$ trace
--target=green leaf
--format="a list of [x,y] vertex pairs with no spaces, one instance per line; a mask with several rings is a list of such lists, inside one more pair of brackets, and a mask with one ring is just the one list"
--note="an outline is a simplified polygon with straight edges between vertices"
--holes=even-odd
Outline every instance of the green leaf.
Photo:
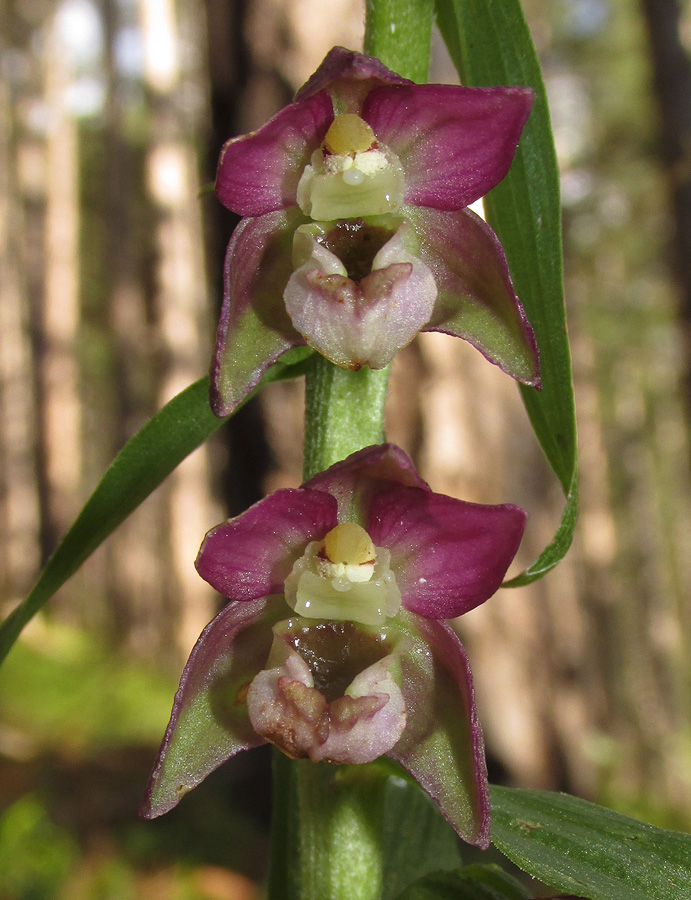
[[436,806],[417,784],[412,783],[401,777],[389,776],[386,785],[382,845],[383,867],[382,900],[391,900],[413,881],[428,873],[440,870],[457,868],[461,862],[459,840]]
[[564,556],[571,544],[578,514],[578,472],[574,471],[570,488],[567,495],[567,502],[563,512],[560,524],[553,540],[535,561],[522,573],[508,581],[504,582],[504,587],[518,587],[532,582],[541,577],[555,567]]
[[[182,460],[200,445],[226,421],[213,415],[208,402],[209,380],[204,377],[176,396],[139,431],[122,449],[103,477],[65,537],[48,562],[31,593],[7,618],[0,627],[0,663],[4,659],[24,627],[36,613],[77,570],[108,536],[177,466]],[[305,348],[296,348],[283,356],[266,374],[253,394],[267,383],[303,374],[305,365],[312,352]]]
[[514,900],[525,900],[532,895],[517,881],[497,866],[477,864],[465,867],[459,870],[450,872],[436,872],[417,881],[398,896],[397,900]]
[[274,785],[279,789],[274,794],[272,821],[273,844],[277,852],[271,856],[269,895],[273,900],[320,900],[327,898],[392,900],[414,880],[439,869],[457,869],[461,862],[458,838],[432,801],[397,764],[384,757],[369,765],[339,766],[302,760],[288,760],[280,751],[274,750]]
[[515,586],[540,578],[563,558],[572,541],[578,507],[576,430],[570,356],[564,312],[561,237],[561,215],[558,172],[545,90],[531,37],[518,0],[437,0],[437,20],[452,58],[464,84],[472,86],[520,85],[534,88],[536,100],[508,176],[484,199],[486,215],[505,249],[514,284],[535,333],[540,355],[542,390],[521,386],[521,393],[533,427],[551,467],[561,482],[567,500],[560,527],[552,543],[524,573],[507,584]]
[[521,790],[494,786],[490,790],[492,809],[492,838],[494,845],[523,870],[562,891],[596,900],[689,900],[691,880],[691,836],[654,827],[574,797],[549,792]]

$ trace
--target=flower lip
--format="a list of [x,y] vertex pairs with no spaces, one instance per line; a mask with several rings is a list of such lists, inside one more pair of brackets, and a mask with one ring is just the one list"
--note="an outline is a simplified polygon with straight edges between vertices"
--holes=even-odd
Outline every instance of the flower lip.
[[296,651],[308,666],[317,689],[330,701],[345,694],[349,686],[358,674],[389,655],[393,649],[393,638],[386,628],[366,629],[349,621],[318,620],[308,623],[295,618],[279,624],[275,630],[281,634],[285,642]]
[[267,665],[253,680],[247,695],[248,714],[256,732],[293,758],[309,757],[314,761],[358,764],[372,761],[393,747],[399,740],[406,724],[406,711],[401,691],[390,671],[390,666],[410,642],[401,634],[366,630],[351,623],[322,622],[305,625],[295,618],[274,626],[274,641]]
[[[388,364],[398,350],[409,343],[431,317],[438,291],[431,270],[417,257],[417,234],[404,219],[390,238],[380,245],[387,232],[401,220],[394,216],[382,216],[359,223],[316,223],[298,228],[294,239],[294,261],[299,264],[289,279],[282,298],[295,327],[307,344],[335,363],[346,368],[357,369],[364,365],[377,370]],[[346,244],[351,234],[356,238],[346,257],[351,272],[358,275],[371,266],[371,270],[358,281],[350,278],[343,262],[330,248]]]
[[294,256],[298,266],[302,264],[309,258],[310,242],[308,236],[332,253],[342,264],[348,278],[358,283],[372,271],[373,262],[377,254],[396,233],[403,223],[401,217],[391,216],[364,219],[361,217],[324,223],[315,223],[301,227],[297,233],[294,243]]

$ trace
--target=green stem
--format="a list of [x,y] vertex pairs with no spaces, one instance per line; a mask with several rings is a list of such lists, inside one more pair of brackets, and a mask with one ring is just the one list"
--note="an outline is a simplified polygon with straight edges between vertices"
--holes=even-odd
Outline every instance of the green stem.
[[[380,900],[384,863],[382,851],[384,796],[365,768],[291,761],[275,750],[273,778],[272,854],[269,881],[269,900]],[[384,411],[389,370],[374,371],[364,367],[356,372],[340,369],[317,355],[311,360],[306,377],[304,475],[306,479],[361,448],[383,441]],[[366,0],[365,51],[405,77],[422,82],[427,80],[434,0]]]
[[434,0],[366,0],[366,18],[364,44],[364,53],[378,57],[383,63],[401,75],[419,83],[427,82],[429,65],[431,34],[434,12]]
[[[381,816],[383,802],[366,777],[345,777],[350,768],[288,760],[280,751],[274,751],[272,849],[269,896],[273,900],[379,900],[382,880]],[[376,371],[365,367],[356,372],[339,368],[316,354],[310,361],[306,377],[304,474],[305,480],[356,451],[383,440],[384,411],[389,369]],[[358,775],[365,775],[365,767],[359,767]]]
[[274,900],[380,900],[383,876],[383,823],[385,796],[385,780],[364,766],[336,766],[326,763],[315,764],[306,760],[290,761],[279,750],[274,753],[274,813],[286,831],[280,840],[280,859],[273,858],[268,895]]
[[383,442],[384,437],[384,411],[389,374],[389,368],[374,371],[365,366],[356,372],[338,367],[316,354],[310,361],[306,377],[304,457],[304,475],[306,479],[364,447]]

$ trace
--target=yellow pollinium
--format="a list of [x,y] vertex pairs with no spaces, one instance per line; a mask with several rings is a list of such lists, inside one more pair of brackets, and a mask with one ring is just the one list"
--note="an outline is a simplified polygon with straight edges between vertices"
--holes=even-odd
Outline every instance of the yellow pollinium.
[[357,115],[348,113],[336,116],[324,138],[324,146],[330,153],[338,155],[348,155],[368,151],[376,141],[374,133],[369,125]]
[[347,522],[338,525],[325,536],[324,543],[324,552],[328,560],[334,564],[353,565],[360,565],[374,562],[376,555],[374,544],[365,529],[355,523]]

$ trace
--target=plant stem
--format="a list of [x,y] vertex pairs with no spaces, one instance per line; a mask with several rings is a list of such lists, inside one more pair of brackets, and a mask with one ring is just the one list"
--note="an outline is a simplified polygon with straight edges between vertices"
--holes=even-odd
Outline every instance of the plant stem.
[[378,57],[383,63],[401,75],[419,83],[427,82],[429,65],[431,34],[434,10],[434,0],[366,0],[366,18],[364,44],[364,53]]
[[[384,797],[365,766],[349,767],[290,760],[275,750],[273,776],[272,854],[269,881],[269,900],[380,900],[383,874],[382,829]],[[306,376],[304,475],[306,479],[361,448],[383,441],[384,410],[389,369],[375,371],[365,367],[356,372],[339,368],[316,354],[311,361]],[[379,57],[383,63],[411,80],[425,82],[428,73],[433,0],[366,0],[365,53]]]
[[280,849],[281,859],[273,859],[269,889],[272,900],[379,900],[383,876],[382,829],[386,783],[366,766],[336,766],[325,763],[315,764],[306,760],[290,761],[277,750],[274,755],[274,781],[281,793],[275,795],[275,811],[287,832],[283,836]]
[[374,371],[365,366],[356,372],[338,367],[317,354],[311,358],[306,378],[304,459],[304,478],[308,478],[364,447],[379,443],[384,439],[384,410],[390,367]]

